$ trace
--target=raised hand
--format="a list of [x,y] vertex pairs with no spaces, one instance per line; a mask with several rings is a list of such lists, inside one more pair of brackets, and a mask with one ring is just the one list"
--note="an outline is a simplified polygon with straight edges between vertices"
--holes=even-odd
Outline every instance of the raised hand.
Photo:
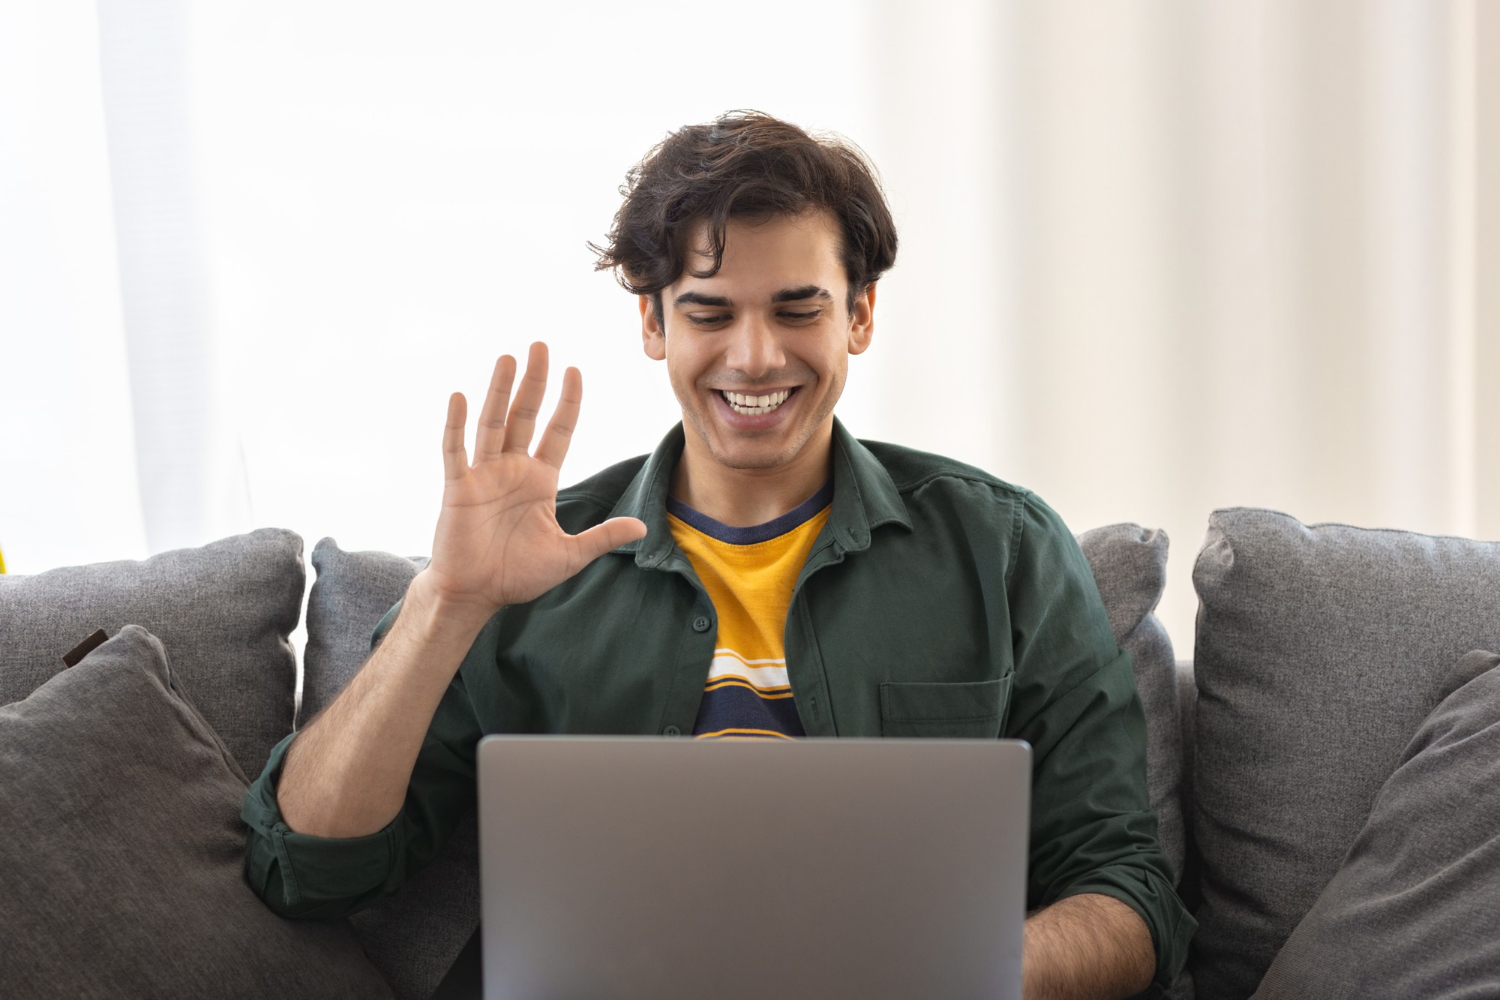
[[578,369],[569,367],[564,374],[561,397],[534,453],[529,451],[547,382],[548,352],[544,343],[531,344],[525,375],[511,400],[517,365],[508,354],[497,361],[477,426],[474,461],[469,463],[464,444],[466,401],[461,393],[451,395],[442,444],[446,485],[427,575],[436,594],[449,602],[487,615],[504,606],[532,600],[573,575],[604,553],[647,534],[644,522],[634,518],[613,518],[574,536],[563,531],[555,517],[558,477],[580,410],[583,383]]

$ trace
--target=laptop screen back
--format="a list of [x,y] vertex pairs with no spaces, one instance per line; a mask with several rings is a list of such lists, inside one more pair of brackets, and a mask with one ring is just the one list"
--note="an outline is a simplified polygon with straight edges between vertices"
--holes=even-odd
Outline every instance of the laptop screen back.
[[868,1000],[1019,998],[1026,879],[1030,748],[1018,741],[815,740],[750,742],[596,737],[486,737],[479,746],[480,823],[485,995],[488,1000],[670,1000],[677,998],[858,997]]

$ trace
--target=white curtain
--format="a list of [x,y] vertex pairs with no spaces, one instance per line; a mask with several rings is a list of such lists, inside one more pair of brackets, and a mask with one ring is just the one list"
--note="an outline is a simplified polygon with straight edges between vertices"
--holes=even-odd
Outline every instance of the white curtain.
[[1164,615],[1184,656],[1192,633],[1191,565],[1211,508],[1239,504],[1275,506],[1299,517],[1500,538],[1500,20],[1491,0],[1039,0],[764,4],[756,10],[685,3],[395,6],[340,3],[32,2],[0,9],[0,400],[0,542],[14,571],[157,550],[271,523],[357,547],[426,551],[439,487],[437,439],[447,392],[479,393],[494,355],[542,338],[586,376],[584,417],[565,480],[650,448],[676,414],[664,372],[639,352],[633,302],[592,267],[585,243],[607,229],[625,169],[670,127],[748,106],[853,137],[880,165],[903,232],[900,262],[881,286],[875,348],[855,361],[841,414],[855,432],[953,454],[1039,492],[1078,530],[1123,519],[1166,528],[1175,541]]
[[144,556],[147,551],[135,462],[135,442],[122,323],[95,17],[91,4],[0,3],[0,544],[11,572],[29,572],[59,565]]
[[189,74],[192,46],[186,5],[180,0],[135,0],[98,3],[101,89],[108,138],[123,322],[135,432],[135,459],[147,546],[153,552],[193,545],[240,531],[251,525],[240,427],[251,415],[236,411],[229,393],[234,377],[223,365],[225,353],[207,283],[210,266],[202,231],[207,212],[197,174],[198,135],[193,118],[194,86]]
[[901,337],[885,355],[883,433],[959,454],[1037,491],[1079,528],[1126,519],[1167,529],[1174,542],[1163,612],[1182,655],[1189,655],[1196,601],[1189,576],[1210,510],[1220,506],[1269,505],[1302,518],[1500,538],[1500,214],[1500,4],[1467,0],[1260,0],[1253,2],[1032,0],[954,5],[955,29],[935,34],[926,16],[898,2],[884,6],[874,49],[890,70],[873,148],[907,213],[904,274],[890,282],[882,322]]

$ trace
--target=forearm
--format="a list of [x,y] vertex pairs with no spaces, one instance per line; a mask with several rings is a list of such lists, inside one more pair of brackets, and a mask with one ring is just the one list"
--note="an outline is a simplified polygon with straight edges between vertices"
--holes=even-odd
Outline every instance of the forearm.
[[409,587],[400,613],[379,647],[337,698],[290,746],[275,792],[284,822],[295,832],[330,838],[358,837],[381,830],[400,812],[419,751],[440,700],[488,616],[482,610],[457,608],[434,596],[425,574],[419,574]]
[[1083,894],[1069,897],[1030,915],[1026,921],[1023,962],[1023,994],[1026,1000],[1113,1000],[1132,996],[1148,987],[1156,969],[1155,953],[1149,929],[1139,915],[1122,901],[1099,894]]

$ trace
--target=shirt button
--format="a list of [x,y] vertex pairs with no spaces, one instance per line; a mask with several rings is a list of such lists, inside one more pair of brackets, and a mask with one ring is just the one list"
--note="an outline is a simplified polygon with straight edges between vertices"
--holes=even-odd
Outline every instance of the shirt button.
[[711,620],[705,616],[699,616],[693,622],[693,626],[694,630],[701,633],[708,631],[712,624]]
[[676,725],[668,725],[663,729],[662,734],[668,737],[677,737],[681,735],[681,730]]

